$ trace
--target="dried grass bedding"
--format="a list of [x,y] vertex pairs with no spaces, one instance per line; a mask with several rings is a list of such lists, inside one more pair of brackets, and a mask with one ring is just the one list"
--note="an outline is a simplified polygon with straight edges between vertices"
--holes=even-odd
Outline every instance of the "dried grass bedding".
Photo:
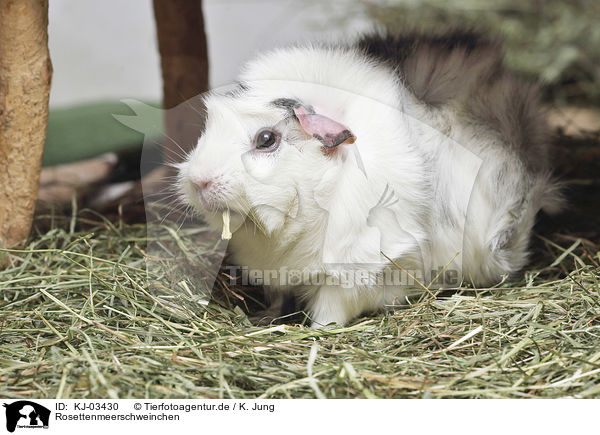
[[[457,292],[428,294],[408,308],[361,318],[345,328],[319,331],[303,326],[300,315],[284,323],[261,328],[251,325],[247,313],[260,308],[262,296],[257,289],[230,286],[222,271],[210,303],[201,294],[202,281],[177,281],[159,268],[149,268],[155,285],[148,287],[146,263],[151,254],[146,251],[147,226],[111,222],[85,210],[68,217],[38,215],[37,223],[46,229],[32,237],[25,249],[0,250],[6,266],[0,273],[0,396],[14,398],[260,398],[356,397],[399,398],[410,397],[441,398],[600,397],[600,256],[597,245],[587,239],[558,233],[535,237],[533,261],[521,277],[488,289],[464,288]],[[166,224],[153,236],[166,249],[181,251],[177,266],[201,268],[204,260],[217,253],[214,244],[199,245],[196,240]]]

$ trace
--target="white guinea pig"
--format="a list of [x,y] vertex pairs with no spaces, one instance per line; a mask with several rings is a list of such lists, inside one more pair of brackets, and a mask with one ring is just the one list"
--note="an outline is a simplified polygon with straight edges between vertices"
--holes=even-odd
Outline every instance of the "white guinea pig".
[[470,32],[453,31],[434,35],[415,33],[366,36],[351,46],[311,46],[282,49],[262,55],[245,66],[236,89],[224,94],[210,93],[205,99],[207,114],[205,130],[196,147],[179,167],[179,189],[184,199],[216,229],[221,229],[223,210],[231,211],[235,228],[229,247],[232,261],[265,287],[277,309],[286,294],[303,302],[313,326],[342,325],[364,313],[405,302],[409,293],[459,286],[466,281],[478,286],[491,285],[524,267],[531,230],[538,210],[557,211],[561,199],[550,177],[547,154],[547,129],[538,105],[535,88],[518,82],[502,68],[502,54],[497,43]]

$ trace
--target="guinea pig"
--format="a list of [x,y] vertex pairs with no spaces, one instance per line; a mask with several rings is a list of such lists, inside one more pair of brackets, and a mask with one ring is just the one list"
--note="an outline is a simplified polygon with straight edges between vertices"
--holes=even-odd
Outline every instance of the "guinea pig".
[[349,45],[313,45],[279,49],[256,57],[245,66],[233,91],[209,93],[204,99],[207,112],[205,129],[195,148],[178,167],[177,187],[183,199],[212,227],[220,230],[224,210],[231,214],[233,235],[229,243],[231,261],[249,271],[257,283],[263,284],[276,309],[289,294],[302,303],[314,327],[345,324],[362,314],[405,303],[409,295],[434,289],[456,288],[467,282],[477,286],[493,285],[520,270],[527,263],[529,238],[539,209],[556,213],[562,202],[548,163],[548,129],[541,111],[535,86],[518,82],[503,66],[501,45],[472,31],[448,31],[436,34],[415,33],[366,35]]

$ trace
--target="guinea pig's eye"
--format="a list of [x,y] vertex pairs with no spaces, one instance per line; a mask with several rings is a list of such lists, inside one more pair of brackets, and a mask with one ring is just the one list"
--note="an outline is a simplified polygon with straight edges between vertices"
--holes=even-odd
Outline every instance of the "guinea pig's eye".
[[274,150],[279,144],[281,137],[279,133],[273,130],[269,129],[261,129],[256,135],[254,139],[254,144],[257,149],[266,150]]

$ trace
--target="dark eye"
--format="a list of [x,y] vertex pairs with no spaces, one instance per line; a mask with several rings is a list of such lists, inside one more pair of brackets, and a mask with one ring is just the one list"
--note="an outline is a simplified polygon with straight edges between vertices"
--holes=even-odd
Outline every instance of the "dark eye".
[[275,149],[279,145],[280,139],[280,134],[273,130],[267,129],[263,129],[258,132],[255,137],[254,142],[255,148],[264,150]]

